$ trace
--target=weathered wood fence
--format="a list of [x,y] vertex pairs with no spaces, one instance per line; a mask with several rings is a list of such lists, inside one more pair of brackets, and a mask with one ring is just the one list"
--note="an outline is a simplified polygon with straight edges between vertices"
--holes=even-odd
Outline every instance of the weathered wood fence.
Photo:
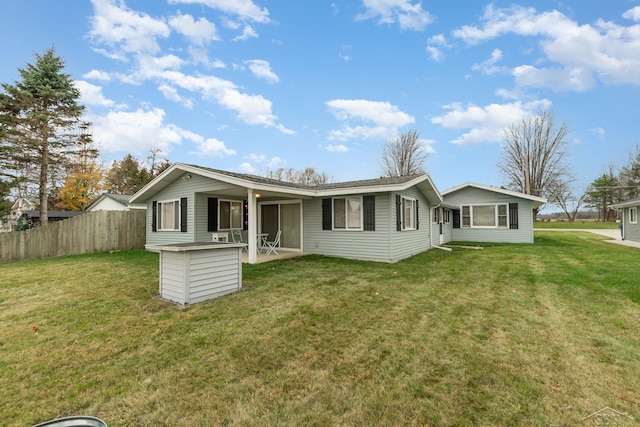
[[142,210],[130,211],[99,211],[86,213],[63,221],[52,222],[47,225],[28,230],[5,233],[0,233],[0,262],[7,262],[68,255],[83,254],[107,251],[131,249],[144,247],[146,238],[146,212]]

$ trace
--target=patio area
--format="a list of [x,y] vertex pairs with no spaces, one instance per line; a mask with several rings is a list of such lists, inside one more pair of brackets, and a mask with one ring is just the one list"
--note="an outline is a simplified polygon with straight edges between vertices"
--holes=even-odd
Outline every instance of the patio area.
[[[271,261],[291,258],[309,255],[309,253],[305,252],[300,252],[279,250],[277,255],[273,253],[267,256],[266,253],[258,253],[256,261],[257,264]],[[247,252],[243,251],[242,256],[242,263],[248,263],[248,257]]]

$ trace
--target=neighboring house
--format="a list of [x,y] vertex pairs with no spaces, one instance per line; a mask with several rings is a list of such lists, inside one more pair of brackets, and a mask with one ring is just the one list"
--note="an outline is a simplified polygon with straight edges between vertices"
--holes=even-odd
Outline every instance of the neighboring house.
[[103,193],[84,210],[89,212],[105,210],[108,211],[127,211],[131,209],[144,209],[145,205],[130,205],[129,203],[130,195],[121,195],[117,194]]
[[638,212],[640,205],[640,198],[635,198],[630,200],[609,206],[612,208],[622,210],[622,225],[623,227],[622,232],[623,240],[628,240],[640,242],[640,226],[638,222]]
[[14,231],[22,215],[28,213],[28,211],[36,209],[39,207],[39,198],[22,197],[18,197],[12,206],[10,211],[0,226],[0,232],[7,232]]
[[244,174],[235,173],[180,163],[175,163],[130,198],[130,203],[145,203],[147,207],[147,245],[211,241],[213,233],[243,230],[249,247],[248,262],[255,264],[258,234],[264,234],[268,240],[273,240],[278,230],[282,232],[279,249],[347,258],[388,262],[395,262],[431,248],[431,208],[443,203],[443,199],[427,174],[392,178],[385,178],[321,185],[313,187]]
[[442,192],[445,206],[451,210],[446,233],[451,233],[450,240],[459,241],[488,242],[534,243],[533,224],[533,209],[537,208],[546,203],[546,199],[499,188],[472,183],[466,183]]

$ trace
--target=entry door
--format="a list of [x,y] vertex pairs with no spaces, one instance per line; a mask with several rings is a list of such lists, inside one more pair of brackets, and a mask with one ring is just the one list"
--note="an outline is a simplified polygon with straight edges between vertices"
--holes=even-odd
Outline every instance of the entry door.
[[280,218],[282,234],[281,237],[281,246],[285,248],[300,249],[301,232],[300,209],[301,204],[284,204],[280,205]]
[[290,249],[301,249],[301,203],[276,203],[274,204],[261,204],[260,211],[261,233],[268,233],[268,240],[272,241],[275,237],[278,230],[281,231],[280,247]]

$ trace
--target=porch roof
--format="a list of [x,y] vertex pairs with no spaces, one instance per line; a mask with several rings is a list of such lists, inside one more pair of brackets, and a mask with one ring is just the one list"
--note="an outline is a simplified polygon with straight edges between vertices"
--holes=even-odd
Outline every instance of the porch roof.
[[373,179],[334,183],[312,186],[302,184],[286,182],[258,176],[238,173],[182,163],[176,163],[162,173],[130,198],[129,203],[143,203],[149,200],[152,196],[166,187],[176,180],[190,174],[195,174],[219,181],[227,183],[240,189],[250,189],[261,193],[263,197],[296,197],[300,198],[325,197],[358,193],[371,193],[395,191],[402,191],[415,185],[430,202],[438,203],[442,201],[442,197],[435,187],[428,174],[386,178],[384,177]]

